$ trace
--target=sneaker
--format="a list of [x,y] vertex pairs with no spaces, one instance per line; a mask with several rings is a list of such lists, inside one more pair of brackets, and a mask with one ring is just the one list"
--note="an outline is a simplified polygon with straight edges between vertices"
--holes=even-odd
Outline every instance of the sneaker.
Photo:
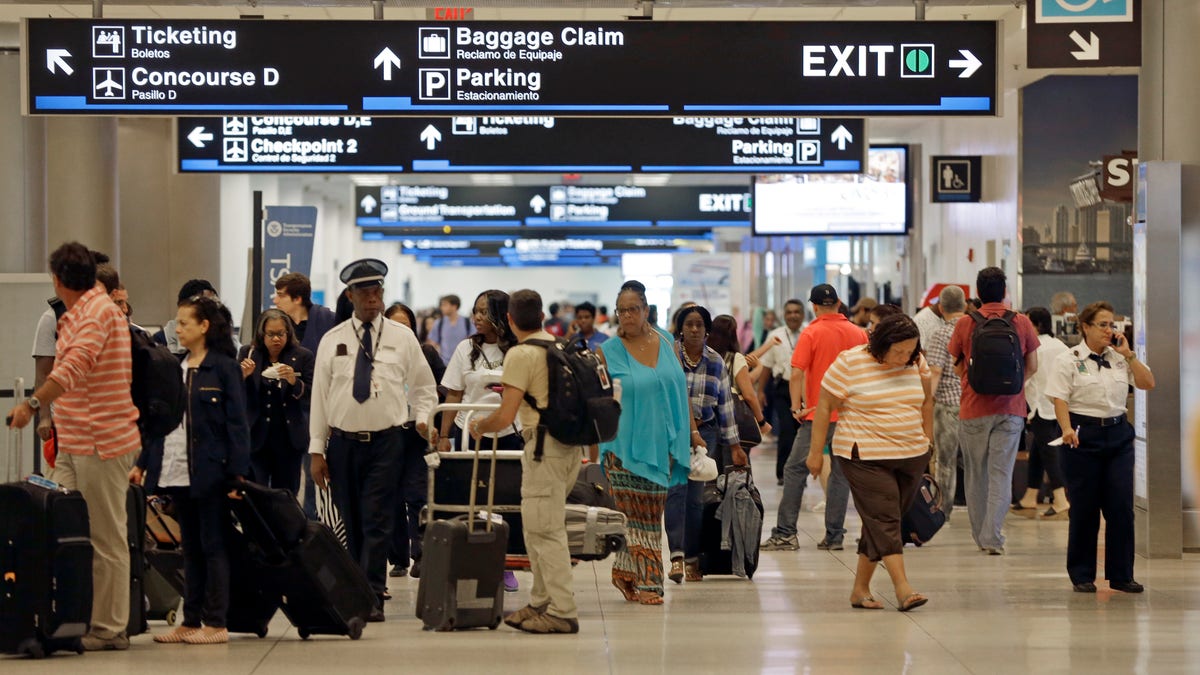
[[82,647],[86,651],[123,650],[128,650],[130,643],[126,633],[121,633],[111,638],[102,638],[94,634],[90,633],[81,638]]
[[409,568],[396,565],[392,567],[389,573],[389,577],[396,578],[401,578],[407,576],[409,572]]
[[988,555],[997,556],[1001,556],[1005,554],[1005,550],[1003,546],[998,547],[986,547],[983,549]]
[[579,632],[578,619],[557,617],[545,613],[534,615],[517,626],[522,631],[541,634],[559,633],[564,634],[574,634]]
[[540,607],[536,607],[532,605],[527,605],[521,609],[514,612],[505,617],[504,622],[511,627],[519,629],[523,622],[540,614],[544,614],[548,608],[548,604]]
[[216,627],[207,626],[188,634],[183,638],[183,642],[193,645],[226,644],[229,639],[227,628],[223,627]]
[[826,506],[826,502],[827,501],[823,500],[818,503],[812,507],[812,513],[824,513]]
[[503,582],[505,591],[511,593],[519,590],[519,584],[514,572],[507,570],[504,573],[504,577]]
[[844,546],[842,540],[831,542],[826,538],[823,538],[817,545],[818,550],[825,550],[840,551],[844,549]]
[[760,546],[761,550],[771,551],[782,550],[799,550],[798,540],[796,535],[785,536],[773,535]]

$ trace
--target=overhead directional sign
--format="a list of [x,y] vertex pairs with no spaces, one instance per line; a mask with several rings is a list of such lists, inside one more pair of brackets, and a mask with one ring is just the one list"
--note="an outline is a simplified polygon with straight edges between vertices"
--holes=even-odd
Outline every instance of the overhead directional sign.
[[713,227],[749,227],[751,208],[748,186],[667,186],[663,187],[554,185],[550,186],[506,186],[391,185],[387,186],[359,186],[355,188],[356,223],[364,232],[364,238],[378,239],[398,235],[454,234],[473,238],[485,234],[538,238],[580,234],[670,237],[706,236]]
[[996,115],[998,48],[996,22],[472,22],[451,24],[422,22],[87,20],[27,19],[24,24],[25,109],[31,114],[150,115],[227,114],[302,114],[428,116],[502,114],[571,116],[792,115]]
[[1141,0],[1030,0],[1027,4],[1027,66],[1031,68],[1097,67],[1136,67],[1141,65]]
[[744,118],[736,117],[610,118],[498,117],[413,118],[308,116],[277,117],[181,118],[178,125],[180,170],[186,172],[380,172],[384,173],[527,172],[731,172],[856,173],[863,171],[867,142],[863,118]]

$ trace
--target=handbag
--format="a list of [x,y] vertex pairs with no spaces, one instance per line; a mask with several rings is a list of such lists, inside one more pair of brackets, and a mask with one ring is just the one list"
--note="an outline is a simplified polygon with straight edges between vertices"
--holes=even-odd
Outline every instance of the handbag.
[[718,468],[715,460],[708,456],[706,449],[700,446],[693,446],[691,450],[689,480],[704,482],[715,480],[719,474]]
[[732,352],[725,357],[733,403],[734,415],[741,447],[749,449],[758,445],[762,442],[761,429],[751,409],[734,382],[732,358]]

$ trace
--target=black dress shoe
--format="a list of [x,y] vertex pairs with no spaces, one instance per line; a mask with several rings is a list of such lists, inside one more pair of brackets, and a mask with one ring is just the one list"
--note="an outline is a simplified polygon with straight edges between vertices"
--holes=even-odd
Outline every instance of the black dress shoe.
[[1144,592],[1144,586],[1141,584],[1133,580],[1119,582],[1111,581],[1110,580],[1109,585],[1111,589],[1127,593],[1140,593]]
[[1096,585],[1092,582],[1082,582],[1074,584],[1073,589],[1075,592],[1084,593],[1096,593],[1097,589]]
[[367,622],[385,622],[385,617],[383,609],[379,607],[375,607],[377,608],[372,609],[370,613],[367,618]]
[[412,578],[420,578],[421,568],[421,560],[419,559],[414,560],[409,572],[409,576]]

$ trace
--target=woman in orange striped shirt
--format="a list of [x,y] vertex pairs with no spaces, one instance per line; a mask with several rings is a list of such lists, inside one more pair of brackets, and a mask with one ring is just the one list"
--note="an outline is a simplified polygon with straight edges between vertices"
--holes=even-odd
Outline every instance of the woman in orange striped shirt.
[[878,562],[882,560],[894,585],[899,611],[910,611],[928,602],[926,597],[914,591],[907,578],[902,555],[901,518],[913,502],[929,460],[934,399],[929,369],[920,348],[918,326],[905,314],[885,317],[872,331],[867,345],[842,352],[823,377],[821,393],[814,420],[807,467],[815,475],[820,475],[830,416],[836,408],[839,420],[833,441],[833,455],[845,474],[863,525],[858,550],[858,562],[850,606],[863,609],[882,609],[884,605],[872,597],[869,584]]

